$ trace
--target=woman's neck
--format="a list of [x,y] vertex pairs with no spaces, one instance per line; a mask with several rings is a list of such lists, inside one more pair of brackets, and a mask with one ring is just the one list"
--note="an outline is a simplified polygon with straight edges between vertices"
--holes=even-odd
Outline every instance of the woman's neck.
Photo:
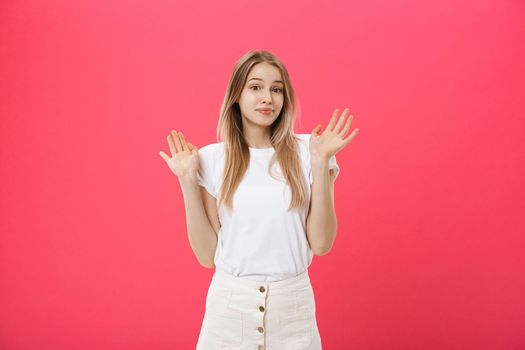
[[271,134],[269,128],[265,129],[244,129],[244,137],[245,141],[250,148],[269,148],[274,146],[271,143]]

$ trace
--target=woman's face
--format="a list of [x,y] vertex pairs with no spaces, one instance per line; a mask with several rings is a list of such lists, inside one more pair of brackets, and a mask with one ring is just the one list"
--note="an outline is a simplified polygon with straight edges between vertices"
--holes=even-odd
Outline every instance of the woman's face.
[[[238,102],[239,104],[244,126],[269,126],[276,120],[280,113],[284,102],[284,86],[280,72],[278,68],[265,62],[261,62],[252,67]],[[262,109],[269,109],[269,112],[263,112]]]

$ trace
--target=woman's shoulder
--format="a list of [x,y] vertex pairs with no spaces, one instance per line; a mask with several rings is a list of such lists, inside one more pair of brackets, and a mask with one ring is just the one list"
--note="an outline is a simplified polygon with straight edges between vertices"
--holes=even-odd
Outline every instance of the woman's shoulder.
[[295,134],[297,137],[299,141],[299,149],[302,156],[304,156],[308,157],[309,153],[309,142],[311,135],[312,134]]
[[223,152],[224,150],[224,142],[216,142],[218,143],[213,143],[205,145],[199,148],[199,153],[201,152],[205,154],[218,154]]
[[[219,157],[225,155],[225,146],[224,142],[219,142],[215,143],[211,143],[200,147],[198,152],[206,156],[210,156]],[[298,143],[300,151],[302,155],[308,155],[309,149],[309,141],[312,134],[295,134],[299,142]]]
[[294,134],[302,140],[306,141],[310,141],[309,140],[311,136],[312,135],[307,133],[305,134]]

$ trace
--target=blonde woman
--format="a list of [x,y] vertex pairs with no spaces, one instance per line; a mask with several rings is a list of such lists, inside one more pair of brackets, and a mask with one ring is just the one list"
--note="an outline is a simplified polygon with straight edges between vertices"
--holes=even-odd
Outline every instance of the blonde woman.
[[173,130],[167,138],[171,154],[159,153],[179,180],[184,198],[188,235],[192,250],[201,265],[215,269],[207,294],[205,312],[196,348],[200,350],[235,349],[281,350],[300,349],[321,349],[321,340],[316,320],[315,298],[307,270],[315,255],[325,255],[331,250],[336,235],[337,221],[334,205],[334,182],[340,170],[334,155],[349,144],[360,130],[355,128],[347,137],[352,118],[346,108],[338,118],[339,110],[335,110],[325,130],[320,134],[321,124],[317,125],[310,134],[293,134],[296,107],[294,92],[287,69],[277,57],[268,51],[249,51],[238,60],[234,68],[221,109],[217,130],[217,142],[198,149],[185,138],[182,132]]

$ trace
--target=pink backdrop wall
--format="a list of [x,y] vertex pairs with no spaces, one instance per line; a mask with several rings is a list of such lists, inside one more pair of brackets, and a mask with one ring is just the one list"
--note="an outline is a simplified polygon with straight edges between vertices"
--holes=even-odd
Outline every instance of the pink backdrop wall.
[[166,136],[171,129],[183,130],[190,141],[199,146],[214,142],[219,109],[235,60],[250,49],[268,49],[281,58],[288,67],[302,108],[297,133],[308,133],[319,122],[325,126],[334,108],[350,107],[359,136],[337,156],[342,171],[336,183],[336,208],[340,226],[333,251],[324,257],[315,257],[310,272],[316,298],[318,324],[325,349],[379,350],[386,349],[525,349],[525,234],[524,193],[525,3],[517,0],[451,1],[426,3],[414,0],[351,2],[344,1],[298,2],[102,1],[3,1],[0,5],[0,177],[0,348],[5,350],[62,349],[194,349],[204,311],[207,290],[213,271],[200,267],[188,244],[182,196],[177,180],[157,152],[168,151]]

